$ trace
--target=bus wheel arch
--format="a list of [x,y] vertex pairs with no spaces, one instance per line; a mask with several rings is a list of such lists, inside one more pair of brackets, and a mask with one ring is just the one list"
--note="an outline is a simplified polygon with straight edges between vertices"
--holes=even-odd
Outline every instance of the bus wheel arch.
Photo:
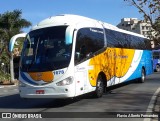
[[101,72],[98,74],[96,86],[96,90],[94,92],[94,97],[98,98],[102,97],[103,93],[107,92],[106,91],[107,83],[105,74],[102,72]]

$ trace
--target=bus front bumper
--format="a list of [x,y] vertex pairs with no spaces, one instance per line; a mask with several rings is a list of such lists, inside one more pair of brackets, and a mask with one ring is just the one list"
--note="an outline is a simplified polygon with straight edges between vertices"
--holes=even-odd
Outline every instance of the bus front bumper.
[[55,89],[56,88],[51,87],[35,88],[29,88],[25,87],[27,88],[22,87],[24,88],[19,87],[19,91],[21,99],[22,98],[70,98],[75,96],[75,94],[71,89],[66,87],[64,89],[63,87]]

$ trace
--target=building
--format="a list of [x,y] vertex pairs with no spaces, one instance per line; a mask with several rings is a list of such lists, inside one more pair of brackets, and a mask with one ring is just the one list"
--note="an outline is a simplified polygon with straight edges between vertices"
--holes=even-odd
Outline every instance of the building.
[[122,20],[121,18],[121,22],[116,26],[119,28],[129,31],[144,35],[145,37],[149,37],[149,38],[153,36],[154,35],[154,31],[153,33],[150,22],[146,22],[146,21],[139,20],[136,18],[123,18]]

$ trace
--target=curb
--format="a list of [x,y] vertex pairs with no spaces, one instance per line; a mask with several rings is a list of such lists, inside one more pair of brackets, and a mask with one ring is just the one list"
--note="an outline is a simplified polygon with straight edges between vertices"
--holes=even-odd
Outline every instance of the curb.
[[8,88],[18,86],[16,85],[0,85],[0,89],[3,88]]

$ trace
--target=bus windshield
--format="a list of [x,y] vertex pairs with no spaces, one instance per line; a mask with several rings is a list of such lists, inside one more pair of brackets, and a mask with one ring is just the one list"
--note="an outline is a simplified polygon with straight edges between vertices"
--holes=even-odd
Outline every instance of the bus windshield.
[[55,26],[57,27],[52,27],[44,28],[36,30],[31,31],[27,36],[23,47],[21,59],[21,71],[26,72],[34,72],[51,71],[67,67],[69,64],[71,58],[71,54],[72,42],[68,42],[66,39],[65,35],[67,26]]

